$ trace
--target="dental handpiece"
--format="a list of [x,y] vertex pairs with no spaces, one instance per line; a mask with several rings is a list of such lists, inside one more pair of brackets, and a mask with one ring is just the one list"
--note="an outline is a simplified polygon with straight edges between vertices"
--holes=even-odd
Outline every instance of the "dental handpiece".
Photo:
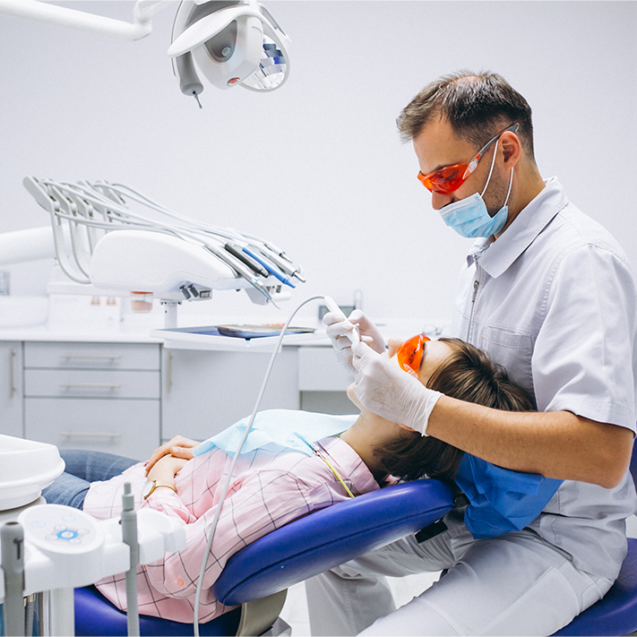
[[345,335],[348,339],[349,338],[352,344],[360,342],[360,334],[358,325],[351,323],[345,316],[343,312],[340,308],[332,298],[328,296],[323,296],[324,301],[326,306],[331,313],[337,314],[343,316],[345,322],[351,325],[353,329]]

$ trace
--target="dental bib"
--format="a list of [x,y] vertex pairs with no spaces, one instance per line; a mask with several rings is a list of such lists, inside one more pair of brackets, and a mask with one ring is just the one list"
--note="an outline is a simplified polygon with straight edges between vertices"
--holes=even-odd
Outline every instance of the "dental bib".
[[497,466],[469,454],[465,454],[455,478],[456,483],[468,498],[470,502],[465,511],[464,519],[465,525],[475,539],[499,536],[508,532],[522,529],[535,520],[556,493],[563,481],[545,478],[539,475],[512,471]]
[[[348,429],[358,419],[357,415],[340,416],[295,410],[266,410],[257,414],[251,430],[240,453],[246,453],[259,449],[277,447],[297,451],[309,456],[313,453],[305,441],[315,442],[323,438],[337,435]],[[195,456],[201,455],[214,447],[218,447],[232,456],[236,453],[250,418],[246,417],[228,428],[203,442],[192,451]]]

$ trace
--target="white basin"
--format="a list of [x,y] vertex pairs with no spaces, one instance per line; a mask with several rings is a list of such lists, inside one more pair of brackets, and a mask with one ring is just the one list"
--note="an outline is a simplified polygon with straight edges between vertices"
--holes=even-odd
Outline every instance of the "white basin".
[[58,450],[54,445],[17,438],[0,434],[0,511],[22,506],[37,499],[43,489],[51,484],[64,471],[64,463],[59,454]]
[[49,296],[0,296],[0,328],[9,327],[18,327],[44,324],[47,320],[49,307]]

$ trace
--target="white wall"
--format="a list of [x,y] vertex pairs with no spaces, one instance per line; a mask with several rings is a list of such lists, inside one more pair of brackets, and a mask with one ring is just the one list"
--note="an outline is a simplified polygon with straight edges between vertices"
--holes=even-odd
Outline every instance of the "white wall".
[[[529,101],[534,111],[537,161],[544,176],[558,175],[574,202],[612,231],[637,265],[637,212],[634,192],[637,158],[634,110],[636,99],[637,4],[632,2],[483,2],[263,0],[292,39],[290,80],[276,93],[257,94],[238,88],[222,92],[207,86],[202,96],[203,109],[181,94],[166,56],[176,4],[155,18],[153,35],[139,42],[123,42],[0,15],[0,163],[0,232],[45,225],[47,217],[20,185],[25,174],[68,181],[99,178],[131,184],[161,202],[193,216],[270,238],[303,264],[308,282],[294,294],[294,303],[316,293],[328,293],[347,302],[356,288],[363,289],[366,309],[373,316],[414,316],[443,321],[449,318],[454,281],[470,242],[446,227],[430,207],[429,195],[416,180],[417,164],[410,146],[399,143],[394,118],[427,81],[460,68],[501,72]],[[41,263],[14,269],[13,290],[17,295],[42,290],[48,269]],[[65,6],[130,20],[132,2],[64,2]],[[234,302],[238,295],[223,293],[215,304]]]

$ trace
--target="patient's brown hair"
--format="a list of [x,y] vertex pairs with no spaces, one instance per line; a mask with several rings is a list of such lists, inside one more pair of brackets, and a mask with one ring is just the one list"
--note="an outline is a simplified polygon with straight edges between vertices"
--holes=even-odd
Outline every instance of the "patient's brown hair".
[[[510,411],[534,411],[533,402],[526,392],[510,380],[505,369],[491,361],[486,353],[459,339],[441,338],[453,351],[427,381],[427,387],[443,393],[447,396],[492,408]],[[405,430],[403,438],[382,448],[375,449],[375,455],[382,460],[384,468],[391,475],[408,480],[412,480],[427,476],[452,482],[465,452],[431,436],[423,437],[419,433]]]

